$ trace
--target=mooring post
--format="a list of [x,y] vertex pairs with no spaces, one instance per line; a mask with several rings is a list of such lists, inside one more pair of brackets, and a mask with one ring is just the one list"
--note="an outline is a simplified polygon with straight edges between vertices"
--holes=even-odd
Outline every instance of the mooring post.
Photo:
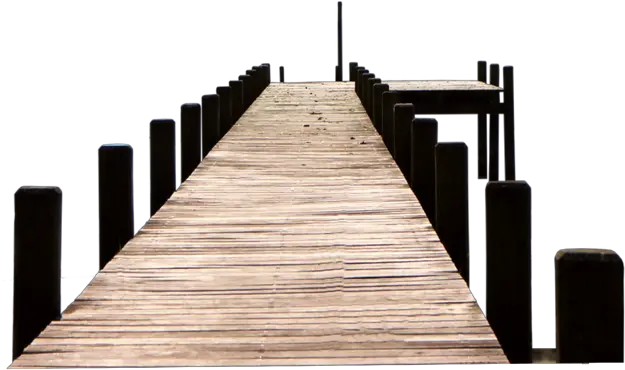
[[62,191],[57,187],[22,186],[14,195],[14,268],[12,356],[14,361],[52,320],[59,320],[61,315],[61,247],[62,211]]
[[339,66],[335,66],[335,81],[337,82],[341,81],[340,77],[340,73]]
[[356,71],[358,67],[358,63],[356,62],[350,62],[349,65],[349,81],[351,82],[355,82],[356,80]]
[[531,187],[524,181],[498,181],[488,183],[486,187],[486,254],[487,266],[486,277],[487,281],[486,292],[486,316],[503,350],[511,363],[532,363],[531,266]]
[[243,107],[243,82],[238,80],[229,81],[229,87],[231,88],[232,110],[232,126],[236,123],[242,115],[244,110]]
[[251,68],[248,73],[250,76],[252,96],[252,104],[260,94],[260,76],[260,71],[254,68]]
[[415,115],[414,105],[410,103],[402,103],[394,105],[394,125],[395,131],[394,140],[395,160],[397,165],[408,182],[410,181],[410,177],[411,141],[411,125]]
[[419,201],[432,226],[436,229],[436,206],[435,167],[435,149],[438,142],[438,122],[434,119],[416,118],[412,120],[411,131],[411,159],[410,180],[409,182],[413,192]]
[[263,69],[263,74],[264,78],[263,83],[263,89],[269,86],[271,79],[270,66],[268,63],[264,63],[259,66]]
[[382,95],[385,91],[389,91],[389,86],[386,84],[376,83],[373,87],[373,101],[372,105],[373,109],[373,123],[377,131],[381,136],[383,135],[382,116]]
[[374,75],[370,72],[364,72],[360,77],[360,102],[365,110],[366,112],[367,108],[365,105],[366,100],[367,102],[367,81]]
[[382,116],[383,136],[383,140],[390,154],[394,157],[394,107],[399,101],[398,93],[394,91],[386,91],[382,93]]
[[[487,124],[488,138],[488,180],[500,180],[499,175],[499,115],[494,115],[492,116],[488,116],[486,120]],[[499,64],[491,64],[489,70],[488,83],[495,86],[500,86],[501,84],[499,78]]]
[[133,181],[133,151],[131,146],[126,144],[105,144],[100,147],[98,152],[99,158],[99,261],[101,270],[117,254],[134,235]]
[[248,109],[254,100],[252,93],[252,76],[246,73],[240,77],[241,81],[243,84],[243,111],[240,113],[242,114]]
[[343,57],[342,50],[342,3],[340,0],[338,3],[338,54],[337,77],[337,81],[342,81],[343,61],[342,62]]
[[620,257],[612,250],[598,249],[562,249],[555,255],[556,299],[556,360],[560,363],[593,363],[624,362],[623,348],[624,344],[624,310],[623,263]]
[[216,88],[216,92],[219,96],[220,110],[219,108],[220,116],[220,126],[219,131],[220,135],[220,139],[223,138],[232,126],[232,107],[231,88],[228,86],[221,86]]
[[181,184],[187,179],[197,167],[201,161],[201,106],[196,103],[188,103],[181,106]]
[[264,83],[265,79],[263,68],[262,66],[255,66],[251,69],[256,72],[254,76],[256,80],[255,87],[256,85],[257,90],[255,99],[259,97],[264,89],[265,87]]
[[366,71],[367,73],[367,69],[362,67],[358,67],[356,70],[356,95],[358,95],[358,99],[359,97],[362,102],[362,86],[361,84],[362,80],[362,76]]
[[150,122],[150,215],[152,216],[160,209],[176,190],[176,172],[175,160],[176,156],[175,141],[175,122],[170,119],[155,119]]
[[435,202],[436,231],[442,243],[465,282],[469,285],[469,216],[468,193],[468,150],[466,144],[462,142],[437,143],[435,150],[435,187],[436,191]]
[[379,78],[369,78],[367,83],[366,92],[366,110],[371,120],[373,120],[373,86],[377,83],[381,83],[381,79]]
[[503,156],[503,175],[506,180],[516,180],[516,172],[517,168],[516,163],[516,139],[515,135],[516,131],[514,115],[515,115],[514,107],[515,103],[514,69],[510,64],[503,67],[503,101],[506,112],[503,121],[499,129],[503,130],[502,141],[504,145]]
[[284,77],[284,67],[282,66],[279,67],[280,73],[280,82],[283,83],[285,82]]
[[[478,167],[477,174],[479,179],[486,179],[488,171],[488,132],[486,120],[486,117],[480,115],[478,118],[478,161],[477,163]],[[483,60],[477,61],[477,80],[484,83],[488,82],[488,64]]]
[[200,100],[200,119],[202,126],[200,130],[202,133],[202,158],[206,156],[211,149],[215,146],[221,137],[221,120],[220,113],[221,109],[220,94],[209,94],[203,96]]

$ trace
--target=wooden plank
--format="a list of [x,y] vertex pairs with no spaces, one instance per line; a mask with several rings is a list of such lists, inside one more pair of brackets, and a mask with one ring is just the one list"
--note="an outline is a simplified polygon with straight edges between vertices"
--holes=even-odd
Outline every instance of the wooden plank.
[[176,366],[320,365],[466,363],[503,363],[508,362],[478,305],[444,249],[419,204],[366,115],[350,83],[285,83],[269,85],[185,182],[63,313],[63,319],[48,326],[11,367]]

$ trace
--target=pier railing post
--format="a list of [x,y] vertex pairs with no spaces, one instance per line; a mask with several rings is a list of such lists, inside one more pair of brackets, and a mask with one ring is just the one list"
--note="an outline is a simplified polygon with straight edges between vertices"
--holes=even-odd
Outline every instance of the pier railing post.
[[246,70],[246,75],[249,75],[251,78],[251,82],[250,86],[251,92],[251,96],[250,105],[255,101],[259,94],[259,88],[260,90],[258,75],[259,75],[258,71],[254,69],[249,69],[251,70]]
[[499,182],[489,182],[486,187],[486,257],[487,263],[486,282],[486,316],[504,352],[511,363],[532,363],[531,266],[531,187],[524,181],[501,181]]
[[435,198],[436,232],[463,279],[469,286],[469,216],[468,193],[468,150],[465,143],[448,142],[437,144],[435,150],[435,184],[436,194]]
[[556,297],[556,355],[558,363],[591,363],[624,362],[623,348],[624,344],[624,323],[623,318],[624,310],[623,263],[620,257],[612,250],[596,249],[565,249],[559,251],[555,257]]
[[201,130],[202,134],[202,158],[204,158],[220,139],[220,120],[219,107],[220,109],[219,95],[215,94],[210,94],[202,96],[202,104],[201,108],[202,118],[202,126]]
[[369,70],[364,68],[365,67],[358,67],[357,72],[357,81],[355,85],[357,95],[362,102],[362,94],[363,96],[362,89],[362,78],[363,74],[368,73],[369,73]]
[[435,150],[438,139],[438,122],[434,119],[420,118],[416,118],[412,120],[411,131],[411,160],[410,179],[409,183],[415,195],[418,199],[432,226],[436,229],[436,215],[435,201],[436,197],[435,178]]
[[221,86],[216,88],[216,92],[219,97],[220,109],[219,107],[220,123],[219,131],[220,135],[220,139],[224,137],[230,129],[232,125],[232,97],[231,88],[228,86]]
[[[485,113],[479,113],[478,116],[478,179],[487,179],[487,122]],[[478,67],[477,80],[486,83],[487,79],[487,65],[486,61],[478,61]]]
[[390,153],[394,157],[394,111],[394,107],[398,102],[398,94],[393,91],[387,91],[382,93],[382,116],[383,136],[383,140],[386,146]]
[[197,167],[201,160],[201,106],[196,103],[188,103],[181,106],[181,184],[185,181]]
[[358,66],[357,62],[350,62],[349,65],[349,80],[350,82],[354,82],[356,77],[355,72],[356,74],[356,69]]
[[133,151],[131,146],[126,144],[104,144],[99,149],[99,261],[101,270],[117,254],[134,235],[133,174]]
[[367,106],[366,107],[367,98],[366,94],[367,92],[368,80],[371,78],[375,78],[375,74],[367,72],[362,74],[361,77],[360,87],[361,91],[360,100],[367,113],[368,113]]
[[379,78],[369,78],[367,82],[366,90],[366,94],[365,108],[371,120],[373,120],[373,86],[377,83],[381,83],[381,79]]
[[238,80],[229,81],[229,86],[231,90],[231,95],[232,103],[231,101],[232,109],[232,126],[236,123],[242,115],[244,111],[243,106],[243,82]]
[[176,172],[175,160],[176,156],[175,141],[175,122],[170,119],[156,119],[151,121],[150,126],[150,215],[152,216],[160,209],[176,190]]
[[[489,125],[490,136],[489,137],[490,142],[489,145],[489,175],[488,177],[489,181],[499,181],[499,113],[491,113],[489,116],[490,120]],[[490,64],[490,85],[499,86],[499,64]],[[500,99],[498,95],[494,103],[499,103]]]
[[408,182],[410,181],[411,142],[411,128],[412,122],[415,116],[415,110],[413,104],[409,103],[402,103],[394,105],[394,123],[395,131],[394,140],[395,160],[397,165]]
[[260,67],[260,76],[262,80],[261,85],[260,93],[262,93],[267,87],[271,81],[271,73],[269,69],[269,65],[265,64],[261,64]]
[[376,83],[373,87],[373,98],[372,102],[373,112],[373,123],[379,135],[383,136],[383,129],[382,124],[383,120],[382,115],[382,95],[385,91],[389,91],[389,86],[386,84]]
[[61,239],[62,217],[62,191],[57,187],[46,187],[24,186],[15,193],[14,251],[13,330],[12,353],[13,360],[20,356],[24,350],[52,320],[58,320],[61,316]]
[[504,90],[503,94],[504,96],[504,138],[505,172],[505,179],[509,181],[514,180],[516,175],[515,166],[515,134],[514,111],[514,94],[513,71],[513,66],[506,66],[503,68]]
[[247,74],[245,75],[241,75],[237,78],[243,82],[243,113],[250,107],[254,100],[254,82],[252,76]]

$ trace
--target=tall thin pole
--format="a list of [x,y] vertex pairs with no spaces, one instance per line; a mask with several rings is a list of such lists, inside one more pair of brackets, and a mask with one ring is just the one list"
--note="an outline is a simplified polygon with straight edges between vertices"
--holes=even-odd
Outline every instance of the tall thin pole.
[[342,57],[342,3],[340,0],[338,3],[338,66],[337,81],[341,81],[343,80],[342,75],[343,68]]

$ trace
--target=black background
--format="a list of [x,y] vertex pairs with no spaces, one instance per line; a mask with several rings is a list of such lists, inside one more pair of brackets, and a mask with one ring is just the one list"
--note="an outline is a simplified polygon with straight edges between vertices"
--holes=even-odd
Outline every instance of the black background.
[[[241,64],[265,61],[289,64],[289,79],[335,79],[335,1],[294,2],[228,2],[186,9],[174,16],[162,9],[160,15],[137,14],[133,26],[123,27],[102,12],[102,20],[91,18],[78,19],[79,26],[42,30],[36,43],[29,47],[29,70],[19,72],[21,103],[14,108],[3,139],[4,184],[7,195],[18,184],[64,184],[65,295],[87,278],[95,263],[95,144],[110,142],[115,135],[137,146],[139,158],[142,152],[143,124],[155,112],[173,112],[186,96],[198,95],[201,88],[210,86],[220,80],[236,77]],[[476,55],[502,55],[507,63],[518,65],[521,69],[523,138],[523,160],[521,172],[536,186],[537,174],[531,155],[538,142],[530,110],[537,107],[535,69],[532,31],[521,26],[524,22],[506,20],[503,27],[492,26],[497,17],[471,19],[464,23],[445,16],[429,17],[427,9],[398,7],[395,2],[376,2],[369,6],[365,2],[345,1],[345,55],[360,56],[361,62],[386,73],[386,79],[471,79],[471,56]],[[551,343],[551,248],[538,248],[539,343]],[[11,56],[18,62],[24,57],[17,51]],[[142,198],[139,192],[135,198],[140,203]],[[138,176],[142,167],[137,163]]]

